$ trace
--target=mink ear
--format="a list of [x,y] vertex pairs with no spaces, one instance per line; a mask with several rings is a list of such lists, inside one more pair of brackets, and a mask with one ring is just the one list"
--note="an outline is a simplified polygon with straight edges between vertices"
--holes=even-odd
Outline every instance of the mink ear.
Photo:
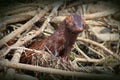
[[67,24],[68,23],[71,23],[71,17],[72,16],[68,15],[65,20]]

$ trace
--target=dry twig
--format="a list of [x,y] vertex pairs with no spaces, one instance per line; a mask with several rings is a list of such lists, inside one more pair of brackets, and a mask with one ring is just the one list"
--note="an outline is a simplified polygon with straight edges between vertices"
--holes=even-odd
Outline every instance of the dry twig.
[[86,73],[80,72],[67,71],[56,69],[51,68],[47,68],[43,67],[30,65],[26,64],[16,63],[10,62],[6,60],[1,60],[0,63],[1,66],[4,66],[14,68],[23,69],[32,71],[43,72],[52,74],[56,74],[66,76],[74,76],[79,77],[85,79],[106,79],[113,80],[111,79],[115,80],[119,80],[120,78],[119,76],[113,75],[99,74]]
[[[119,33],[113,33],[107,32],[106,28],[107,29],[108,28],[102,27],[95,27],[89,26],[91,32],[93,32],[93,34],[99,39],[97,40],[106,41],[118,41],[120,36]],[[104,30],[102,31],[106,30],[107,33],[100,33],[100,31]]]
[[27,20],[33,17],[29,15],[12,15],[14,16],[9,16],[5,17],[5,19],[0,23],[0,27],[3,27],[3,25],[8,25],[9,24],[18,22]]
[[88,62],[100,62],[104,60],[105,59],[103,55],[94,50],[94,52],[102,57],[101,59],[93,59],[88,56],[80,49],[79,48],[77,44],[75,44],[75,48],[86,58],[77,58],[75,57],[74,61],[79,62],[77,61]]
[[22,26],[9,34],[2,39],[0,41],[0,46],[2,46],[3,45],[11,39],[12,39],[18,35],[19,34],[26,30],[26,29],[30,27],[42,17],[43,17],[43,16],[45,13],[45,11],[42,11],[39,13],[26,23]]
[[89,39],[86,39],[78,37],[77,40],[79,40],[93,45],[97,46],[101,48],[107,52],[115,58],[120,61],[120,57],[112,52],[112,51],[108,49],[104,46],[103,45]]
[[38,7],[36,6],[25,6],[27,7],[23,7],[16,9],[11,10],[6,12],[4,15],[14,15],[20,13],[29,12],[27,11],[37,10]]
[[101,12],[99,12],[91,14],[86,14],[83,16],[87,19],[91,19],[98,18],[110,15],[115,13],[119,10],[117,9],[111,9]]
[[39,80],[35,77],[29,76],[30,75],[20,74],[15,74],[14,76],[16,77],[13,79],[18,80]]
[[[21,38],[13,45],[11,46],[14,47],[20,46],[27,42],[33,38],[37,36],[44,31],[44,29],[48,26],[46,25],[50,22],[52,15],[53,17],[56,12],[57,12],[58,8],[62,5],[62,2],[58,3],[60,2],[58,2],[54,4],[55,6],[50,14],[46,20],[38,31],[30,32],[26,34],[27,35]],[[37,20],[36,20],[33,22],[29,24],[31,24],[35,22],[39,20],[38,19],[40,19],[45,13],[44,10],[40,15],[39,13],[40,17],[38,18],[38,15],[36,15],[33,19],[32,18],[30,22],[35,18],[35,20],[37,16]],[[9,48],[6,52],[6,48],[2,49],[1,52],[0,57],[2,57],[6,55],[9,51]],[[11,33],[11,34],[5,37],[4,38],[4,39],[3,38],[0,42],[3,42],[5,43],[6,42],[10,40],[10,37],[8,40],[7,38],[11,36],[12,35],[13,37],[13,33]],[[22,30],[24,28],[24,26],[25,26],[28,28],[28,26],[26,26],[27,25],[28,22],[27,21],[26,25],[24,25],[22,27],[22,29],[20,28],[20,30],[24,31]],[[5,39],[7,39],[5,42],[4,42],[4,40]],[[3,45],[3,43],[0,44],[1,45]],[[18,28],[16,31],[19,30]],[[17,33],[18,33],[18,32],[17,31]],[[14,36],[15,36],[15,35],[14,34]]]
[[[16,63],[18,63],[20,59],[22,52],[23,54],[23,49],[18,49],[20,50],[16,50],[12,58],[11,62]],[[10,68],[7,70],[7,74],[5,76],[5,80],[13,80],[15,76],[14,76],[16,72],[15,73],[15,69]]]
[[[107,16],[113,14],[119,10],[116,9],[112,9],[108,10],[105,11],[101,12],[100,12],[89,14],[85,14],[84,17],[86,19],[93,19],[102,17]],[[56,16],[58,17],[54,17],[51,21],[51,22],[55,22],[55,23],[63,21],[66,17],[67,16]],[[89,23],[89,22],[88,21],[88,23]]]

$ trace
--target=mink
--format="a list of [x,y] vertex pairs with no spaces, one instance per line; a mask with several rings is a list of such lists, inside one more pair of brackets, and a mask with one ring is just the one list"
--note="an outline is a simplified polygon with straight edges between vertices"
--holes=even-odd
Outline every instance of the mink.
[[[75,42],[75,41],[77,38],[78,34],[82,32],[83,31],[85,26],[83,18],[77,14],[73,13],[75,14],[68,15],[62,23],[61,21],[61,23],[56,31],[50,36],[40,41],[36,41],[31,44],[30,44],[29,48],[39,50],[46,50],[46,46],[56,57],[63,57],[61,58],[66,57],[67,57],[70,52],[72,47]],[[33,53],[29,51],[28,51],[27,50],[26,55],[29,55]],[[24,63],[24,60],[23,61]]]

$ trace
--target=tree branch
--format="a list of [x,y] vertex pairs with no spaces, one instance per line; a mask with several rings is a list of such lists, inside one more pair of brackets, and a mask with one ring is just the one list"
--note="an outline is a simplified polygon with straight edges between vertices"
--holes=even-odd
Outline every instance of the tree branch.
[[57,69],[49,68],[48,68],[37,66],[25,64],[17,63],[10,62],[6,60],[1,60],[0,63],[1,66],[9,67],[13,68],[22,69],[33,71],[42,72],[47,73],[60,75],[67,76],[74,76],[79,77],[85,79],[104,79],[115,80],[119,80],[120,78],[119,76],[113,75],[99,74],[86,73],[80,72],[66,71]]
[[108,49],[104,46],[96,42],[89,39],[86,39],[78,37],[77,40],[79,40],[93,45],[97,46],[101,48],[107,52],[115,58],[120,61],[120,57],[119,56],[114,54],[111,50]]
[[2,39],[0,41],[0,46],[1,46],[7,42],[11,39],[12,39],[18,35],[19,34],[26,30],[26,29],[30,27],[42,17],[45,13],[45,11],[41,11],[40,13],[35,16],[30,20],[22,26],[9,34]]

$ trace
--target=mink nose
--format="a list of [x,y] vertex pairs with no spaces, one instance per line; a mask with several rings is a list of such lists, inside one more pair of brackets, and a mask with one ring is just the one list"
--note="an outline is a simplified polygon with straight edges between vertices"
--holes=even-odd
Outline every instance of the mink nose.
[[77,31],[81,32],[85,29],[81,26],[75,26],[78,27],[77,30]]
[[75,24],[76,28],[77,26],[78,31],[82,32],[83,31],[85,27],[82,21],[76,21]]

